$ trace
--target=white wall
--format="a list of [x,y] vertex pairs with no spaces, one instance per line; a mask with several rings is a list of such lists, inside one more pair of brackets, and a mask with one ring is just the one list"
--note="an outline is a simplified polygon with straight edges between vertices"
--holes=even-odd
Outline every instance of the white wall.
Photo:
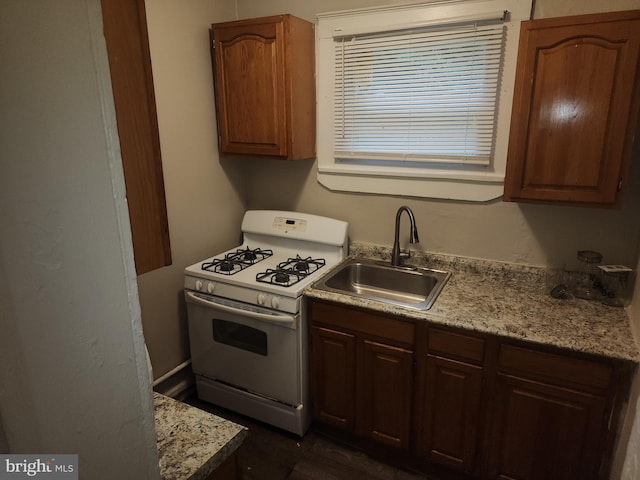
[[138,278],[144,329],[156,378],[189,358],[188,341],[183,296],[184,267],[237,245],[244,206],[242,196],[246,188],[244,179],[234,167],[219,160],[217,149],[217,133],[209,37],[210,23],[235,18],[235,2],[231,0],[147,0],[146,5],[151,57],[157,109],[173,265],[143,275]]
[[0,105],[0,231],[0,415],[10,449],[16,453],[79,453],[81,478],[110,480],[117,478],[159,478],[150,381],[146,367],[131,240],[100,11],[100,0],[5,0],[0,3]]

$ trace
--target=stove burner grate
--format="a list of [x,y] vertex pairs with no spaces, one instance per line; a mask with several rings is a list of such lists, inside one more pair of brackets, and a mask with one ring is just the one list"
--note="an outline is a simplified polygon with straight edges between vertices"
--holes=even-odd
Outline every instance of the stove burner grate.
[[236,251],[225,254],[224,258],[215,258],[208,262],[204,262],[201,267],[204,270],[226,275],[232,275],[273,255],[273,251],[269,249],[262,249],[258,248],[252,249],[248,247],[244,249],[238,248]]
[[315,259],[308,257],[303,259],[298,255],[294,258],[290,258],[285,261],[278,264],[278,269],[292,269],[298,272],[305,272],[306,274],[310,274],[314,272],[326,264],[324,259]]
[[313,259],[309,257],[303,259],[298,255],[294,258],[290,258],[285,261],[279,263],[275,269],[270,268],[263,272],[256,274],[256,281],[266,283],[287,287],[294,285],[302,280],[325,265],[325,259]]

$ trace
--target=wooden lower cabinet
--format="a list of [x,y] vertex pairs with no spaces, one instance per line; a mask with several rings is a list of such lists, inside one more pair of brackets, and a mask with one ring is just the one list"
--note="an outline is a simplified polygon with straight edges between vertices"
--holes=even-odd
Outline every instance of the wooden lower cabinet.
[[483,416],[485,345],[485,340],[479,337],[439,328],[430,328],[424,327],[426,336],[426,351],[419,356],[418,366],[420,374],[417,380],[419,387],[419,394],[417,398],[416,417],[418,425],[416,452],[419,456],[431,462],[447,466],[451,469],[469,474],[475,474],[479,468],[480,436],[482,432]]
[[[315,420],[378,443],[401,449],[408,450],[410,442],[413,388],[414,353],[412,347],[414,326],[410,323],[360,311],[315,302],[312,311],[310,370],[313,415]],[[390,332],[388,341],[383,341],[385,332]]]
[[211,474],[204,478],[204,480],[240,480],[242,477],[239,461],[238,451],[235,451],[219,466]]
[[499,352],[492,426],[492,433],[495,443],[490,459],[489,478],[517,480],[590,480],[606,478],[606,434],[611,426],[612,408],[611,401],[617,388],[612,367],[608,363],[502,344]]
[[501,339],[493,336],[433,326],[425,322],[397,319],[360,309],[316,301],[311,303],[311,386],[314,420],[346,432],[345,440],[364,441],[377,456],[379,449],[389,446],[388,453],[413,466],[441,477],[443,467],[452,478],[498,480],[603,480],[608,478],[616,436],[635,367],[625,362]]
[[358,433],[365,437],[390,446],[407,450],[409,446],[411,426],[411,410],[413,386],[413,364],[414,358],[413,351],[364,339],[362,343],[363,352],[360,371],[361,383],[358,413]]
[[417,449],[420,456],[463,472],[471,473],[476,470],[479,435],[482,420],[481,413],[482,387],[483,370],[480,366],[428,354],[426,361],[426,376],[424,386],[423,401],[421,405],[423,410]]
[[602,461],[602,433],[606,407],[606,398],[589,393],[577,391],[511,376],[500,374],[497,381],[495,436],[498,440],[490,478],[509,480],[590,480],[600,478],[600,465]]
[[355,338],[353,334],[341,332],[326,328],[312,327],[312,336],[313,352],[311,370],[311,382],[313,402],[313,415],[315,419],[346,430],[353,430],[355,426]]

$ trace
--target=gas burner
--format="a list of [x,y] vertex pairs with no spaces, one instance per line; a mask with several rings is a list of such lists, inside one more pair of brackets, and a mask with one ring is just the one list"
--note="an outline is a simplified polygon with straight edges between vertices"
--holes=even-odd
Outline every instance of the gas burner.
[[232,275],[273,255],[273,251],[269,249],[259,249],[261,248],[251,249],[247,246],[244,250],[240,248],[233,252],[225,254],[224,258],[215,258],[209,262],[204,262],[201,267],[204,271],[205,270],[226,275]]
[[234,270],[234,263],[231,261],[226,260],[222,260],[218,265],[220,271],[227,272]]
[[243,259],[250,261],[253,261],[257,259],[257,256],[255,252],[251,251],[247,251],[242,254]]
[[253,264],[265,259],[273,255],[273,251],[270,249],[264,249],[258,248],[252,249],[247,246],[245,249],[237,249],[236,252],[227,254],[227,256],[236,259],[240,259],[244,262],[246,262],[249,264]]
[[298,271],[308,271],[310,267],[309,268],[309,263],[306,261],[302,260],[295,263],[295,264],[293,268]]
[[288,283],[290,279],[290,277],[289,273],[283,270],[277,270],[273,275],[274,281],[281,284],[284,283]]
[[288,287],[294,285],[307,276],[306,272],[301,272],[290,269],[286,269],[278,268],[274,269],[268,268],[267,270],[256,275],[256,281],[264,283],[268,283],[284,287]]
[[285,261],[279,263],[275,269],[269,269],[256,275],[256,281],[266,283],[287,287],[294,285],[326,264],[324,259],[313,259],[309,257],[303,259],[298,254],[295,258],[290,258]]
[[309,274],[314,272],[320,268],[325,265],[325,260],[320,258],[321,259],[314,259],[310,257],[302,258],[298,255],[294,258],[290,258],[285,261],[278,264],[278,268],[285,269],[292,269],[298,272],[304,272],[305,274]]

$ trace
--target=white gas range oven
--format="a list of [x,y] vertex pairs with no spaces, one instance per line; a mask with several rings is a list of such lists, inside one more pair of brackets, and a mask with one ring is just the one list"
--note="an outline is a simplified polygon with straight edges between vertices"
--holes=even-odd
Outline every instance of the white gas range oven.
[[261,210],[246,211],[242,224],[243,243],[237,247],[185,268],[185,295],[188,311],[188,322],[192,364],[199,398],[303,436],[310,423],[308,379],[307,324],[302,293],[304,289],[344,258],[347,253],[347,222],[296,212]]

